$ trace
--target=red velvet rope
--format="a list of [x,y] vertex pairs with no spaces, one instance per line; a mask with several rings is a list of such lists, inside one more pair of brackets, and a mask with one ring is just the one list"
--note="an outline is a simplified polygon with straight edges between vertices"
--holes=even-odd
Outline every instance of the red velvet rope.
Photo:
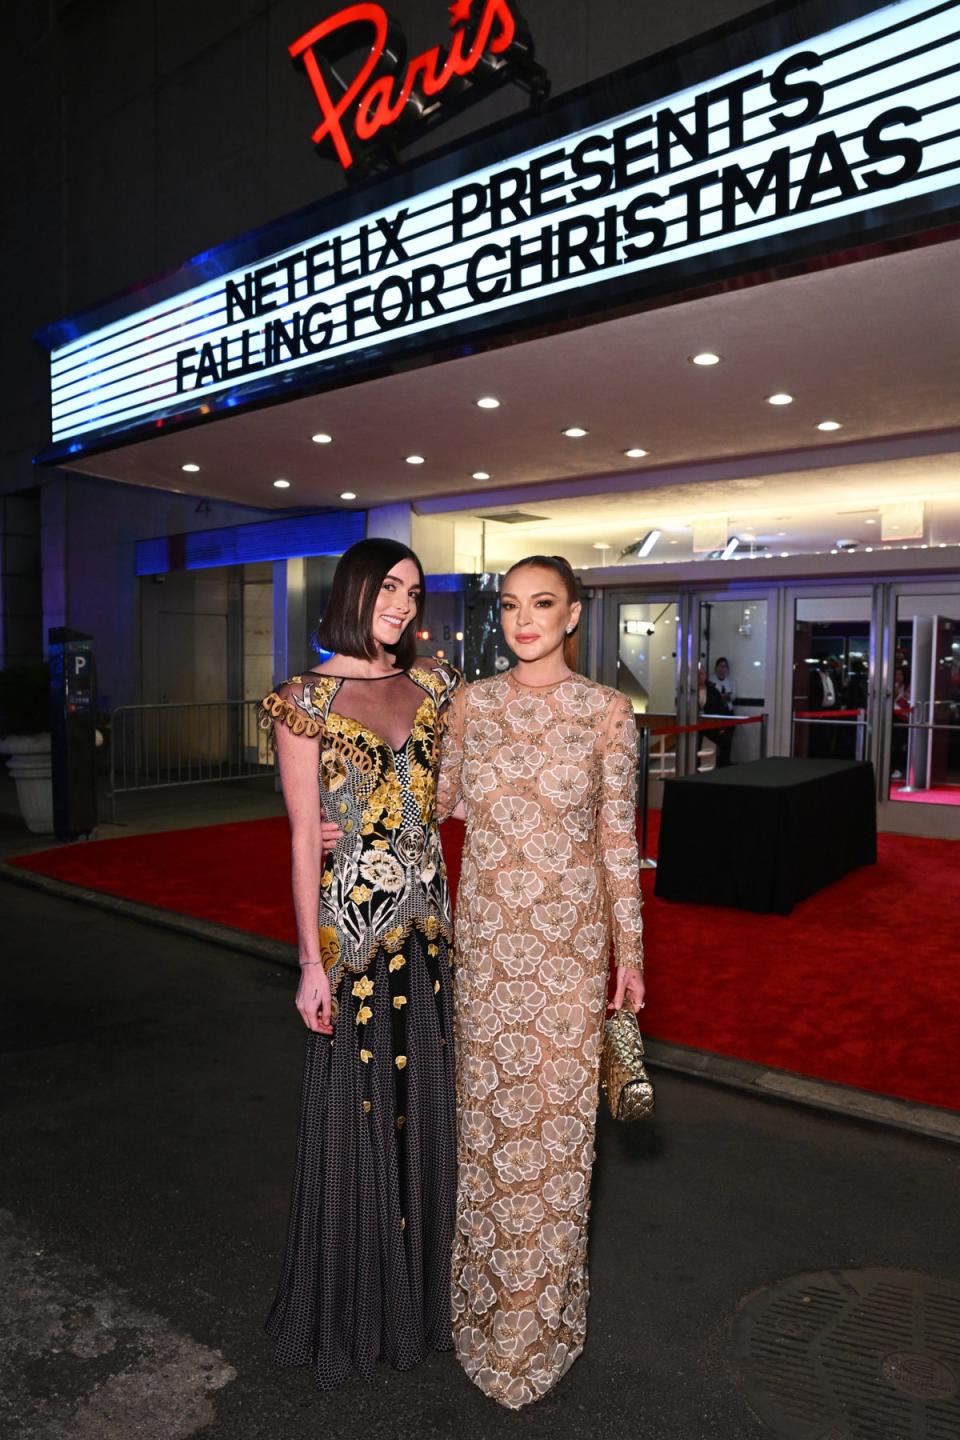
[[862,713],[856,709],[840,710],[816,710],[794,711],[794,719],[826,718],[831,719],[858,719]]
[[652,736],[667,735],[676,735],[706,731],[713,731],[725,728],[733,728],[754,723],[761,723],[764,717],[759,715],[722,719],[713,719],[688,726],[659,728],[646,727]]

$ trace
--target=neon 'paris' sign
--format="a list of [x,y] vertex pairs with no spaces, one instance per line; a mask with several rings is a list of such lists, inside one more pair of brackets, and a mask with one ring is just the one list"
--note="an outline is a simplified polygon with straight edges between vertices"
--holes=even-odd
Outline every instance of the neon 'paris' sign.
[[[289,46],[289,54],[307,74],[322,117],[311,138],[319,149],[329,142],[344,170],[376,168],[394,157],[395,149],[508,80],[523,86],[535,101],[545,98],[550,89],[546,74],[533,60],[534,47],[526,23],[511,0],[456,0],[449,8],[452,38],[448,49],[436,45],[409,59],[402,31],[382,5],[375,3],[357,3],[345,7],[311,28]],[[347,79],[339,68],[346,57],[361,51],[365,54],[353,78]]]

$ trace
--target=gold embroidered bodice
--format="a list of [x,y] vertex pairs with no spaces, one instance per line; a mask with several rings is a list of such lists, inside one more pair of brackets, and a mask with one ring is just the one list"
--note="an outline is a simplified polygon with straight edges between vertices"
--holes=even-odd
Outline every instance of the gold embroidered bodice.
[[[452,939],[449,895],[437,824],[436,789],[440,750],[447,708],[461,677],[453,667],[442,663],[432,668],[415,664],[404,676],[387,680],[395,700],[384,698],[380,729],[395,734],[403,701],[396,701],[396,687],[414,684],[416,707],[405,742],[397,749],[372,728],[334,706],[344,688],[365,683],[312,672],[293,677],[263,699],[260,709],[259,727],[271,733],[278,722],[295,734],[318,743],[318,777],[323,817],[339,825],[345,834],[323,861],[318,914],[321,953],[334,993],[344,970],[362,974],[379,945],[398,951],[414,925],[432,941],[439,934]],[[363,702],[356,707],[367,719],[371,707]]]

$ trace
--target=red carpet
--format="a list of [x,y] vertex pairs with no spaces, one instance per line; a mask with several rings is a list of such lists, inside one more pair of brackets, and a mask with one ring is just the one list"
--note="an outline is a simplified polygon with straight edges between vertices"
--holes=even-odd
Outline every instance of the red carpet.
[[890,793],[890,799],[905,802],[960,805],[960,784],[946,784],[926,789],[907,792],[901,787],[892,787]]
[[[736,910],[674,904],[653,897],[653,872],[644,874],[649,997],[643,1027],[652,1037],[907,1099],[960,1110],[960,978],[956,919],[960,844],[882,834],[878,866],[862,869],[796,907],[791,916],[759,916]],[[76,884],[285,941],[295,940],[289,889],[289,831],[282,818],[75,845],[28,856],[11,863]],[[463,826],[451,821],[443,836],[453,877],[457,873]]]

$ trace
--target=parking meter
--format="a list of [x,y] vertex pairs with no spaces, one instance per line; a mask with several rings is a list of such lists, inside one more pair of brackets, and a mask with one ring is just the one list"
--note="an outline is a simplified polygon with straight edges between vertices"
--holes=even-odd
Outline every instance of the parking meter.
[[96,769],[96,694],[93,637],[60,626],[49,630],[49,663],[51,679],[51,748],[54,827],[58,840],[72,840],[88,836],[95,830],[97,820]]

